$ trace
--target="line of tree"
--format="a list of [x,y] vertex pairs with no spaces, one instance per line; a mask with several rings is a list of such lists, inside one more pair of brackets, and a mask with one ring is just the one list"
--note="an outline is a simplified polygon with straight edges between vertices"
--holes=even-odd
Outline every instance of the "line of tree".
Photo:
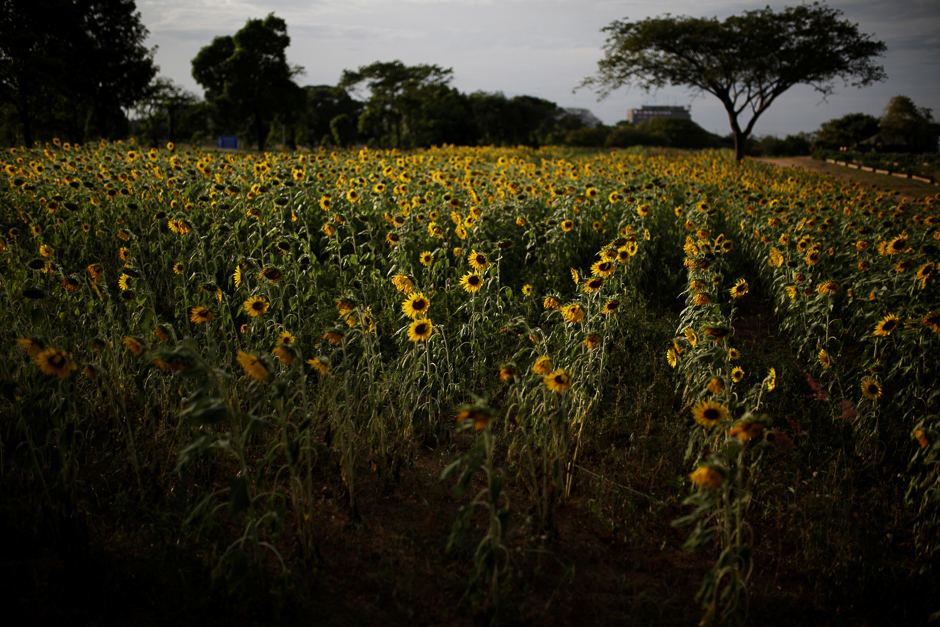
[[814,150],[853,150],[920,153],[940,151],[940,123],[934,121],[931,109],[916,106],[910,97],[899,95],[891,99],[880,118],[866,113],[853,113],[825,122],[816,134],[813,144]]

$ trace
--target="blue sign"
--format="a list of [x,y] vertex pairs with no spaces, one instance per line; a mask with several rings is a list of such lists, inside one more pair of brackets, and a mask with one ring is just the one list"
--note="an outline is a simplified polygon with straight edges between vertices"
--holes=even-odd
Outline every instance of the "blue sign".
[[238,149],[238,138],[235,136],[218,136],[217,141],[217,149]]

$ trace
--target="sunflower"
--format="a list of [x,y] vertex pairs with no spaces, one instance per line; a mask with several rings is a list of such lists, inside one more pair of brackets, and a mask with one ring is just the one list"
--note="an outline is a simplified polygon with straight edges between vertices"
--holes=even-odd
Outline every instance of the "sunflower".
[[275,267],[268,267],[263,270],[259,275],[259,277],[268,280],[272,284],[278,282],[282,277],[282,273]]
[[396,245],[401,241],[398,235],[394,233],[389,233],[385,239],[386,243],[392,246]]
[[570,269],[570,270],[573,281],[576,285],[580,283],[580,276],[577,270],[573,268]]
[[72,277],[68,277],[61,282],[62,286],[69,291],[77,291],[79,287],[80,283],[76,278]]
[[269,307],[269,303],[260,296],[252,296],[243,303],[244,310],[250,317],[257,317],[265,313]]
[[262,360],[256,356],[245,352],[239,349],[237,352],[237,360],[247,374],[253,378],[256,382],[260,383],[264,381],[268,375],[268,369]]
[[890,336],[900,325],[900,321],[894,314],[889,314],[877,324],[873,333],[877,336]]
[[902,235],[891,240],[885,245],[883,255],[890,255],[899,254],[905,251],[907,247],[907,238]]
[[560,394],[564,394],[568,392],[571,386],[571,376],[562,369],[557,370],[545,375],[543,380],[546,386],[551,390]]
[[915,279],[921,282],[921,289],[925,289],[927,280],[933,274],[936,268],[934,263],[926,263],[919,269],[916,275]]
[[820,284],[817,288],[817,292],[820,294],[835,294],[839,291],[840,287],[838,283],[834,281],[828,281]]
[[824,369],[828,369],[831,364],[831,359],[828,353],[825,349],[821,349],[818,354],[818,360],[820,364]]
[[357,202],[359,199],[359,195],[358,191],[354,189],[351,189],[347,191],[346,197],[349,202]]
[[608,315],[614,312],[619,308],[620,304],[619,300],[614,299],[607,302],[602,309],[600,313],[604,315]]
[[689,475],[690,480],[698,486],[708,489],[718,489],[723,483],[725,478],[723,474],[718,470],[709,466],[701,466]]
[[593,348],[599,345],[601,340],[601,335],[593,333],[585,337],[583,344],[589,348]]
[[459,281],[460,284],[466,292],[471,293],[478,291],[482,287],[483,281],[482,277],[478,274],[473,272],[467,272]]
[[575,223],[571,219],[565,220],[561,223],[561,227],[564,232],[569,232],[574,229]]
[[392,284],[400,291],[407,295],[411,293],[414,289],[414,284],[411,279],[404,275],[395,275],[391,280]]
[[422,293],[416,292],[412,292],[402,304],[402,308],[405,315],[412,319],[424,318],[429,308],[430,302]]
[[329,374],[330,368],[330,361],[323,357],[318,357],[316,358],[307,360],[306,363],[311,366],[318,371],[321,375],[325,376]]
[[667,351],[667,361],[671,368],[676,368],[678,361],[678,357],[677,352],[673,347]]
[[693,300],[696,306],[701,306],[709,304],[711,300],[709,295],[704,293],[696,294]]
[[500,368],[499,374],[500,380],[505,381],[514,381],[516,374],[516,368],[510,365],[507,365]]
[[760,435],[766,427],[765,423],[754,420],[741,422],[733,426],[728,433],[728,437],[735,437],[745,442]]
[[744,370],[740,367],[736,367],[732,369],[731,374],[732,381],[735,383],[738,383],[742,381],[745,375]]
[[928,315],[921,320],[921,324],[929,328],[932,332],[936,333],[940,333],[940,312],[936,312]]
[[712,338],[713,341],[718,342],[722,341],[727,338],[730,333],[730,329],[728,327],[718,326],[707,326],[705,329],[705,334]]
[[561,308],[560,302],[555,298],[551,296],[547,296],[543,302],[543,309],[553,309],[557,310]]
[[522,288],[522,293],[526,296],[531,296],[533,292],[533,288],[531,284],[525,284]]
[[329,224],[324,224],[321,228],[322,232],[329,237],[332,237],[336,232],[336,228]]
[[121,290],[127,290],[131,289],[132,285],[131,281],[132,277],[129,275],[122,273],[119,279],[118,284]]
[[490,265],[487,257],[484,253],[480,253],[474,250],[468,255],[468,260],[472,268],[478,272],[482,272],[484,270]]
[[561,310],[562,315],[566,322],[571,323],[581,323],[585,315],[584,309],[578,303],[573,303],[564,306]]
[[918,442],[921,448],[925,449],[930,446],[930,441],[923,430],[919,429],[914,431],[914,437]]
[[881,384],[875,379],[867,376],[861,383],[861,389],[864,397],[873,400],[877,400],[882,394]]
[[738,349],[734,348],[730,348],[728,351],[728,358],[732,360],[736,360],[740,357],[740,353]]
[[696,347],[698,341],[698,337],[693,328],[687,328],[684,332],[685,337],[689,343],[693,348]]
[[457,423],[460,424],[468,420],[472,422],[475,430],[476,431],[482,430],[489,423],[491,416],[489,412],[481,408],[472,408],[461,411],[457,417]]
[[517,217],[515,224],[520,227],[524,227],[526,224],[526,222],[524,218],[520,216],[521,217]]
[[768,375],[765,380],[768,392],[773,391],[776,386],[776,372],[775,368],[770,368]]
[[420,256],[420,263],[426,267],[428,267],[432,265],[434,261],[434,254],[428,251],[423,251]]
[[121,247],[119,251],[119,256],[122,261],[126,263],[130,261],[131,257],[130,251],[126,247]]
[[709,392],[716,395],[721,393],[724,388],[724,382],[720,378],[716,377],[712,377],[706,386]]
[[748,293],[748,285],[745,279],[739,279],[735,284],[730,290],[731,296],[736,299],[741,297]]
[[550,357],[546,356],[543,356],[538,358],[532,368],[533,372],[540,375],[545,375],[549,373],[552,369],[552,363]]
[[728,412],[727,408],[720,403],[710,400],[705,401],[701,401],[695,405],[692,411],[693,417],[695,421],[706,428],[710,428],[719,422],[727,418]]
[[40,255],[44,257],[49,258],[54,255],[54,251],[52,247],[44,244],[40,248]]
[[173,268],[173,272],[178,275],[182,275],[185,271],[185,266],[181,263],[178,262],[174,264]]
[[279,344],[271,351],[279,360],[288,365],[292,364],[294,360],[294,354],[289,345]]
[[129,336],[126,336],[123,340],[123,342],[127,348],[129,350],[136,356],[141,355],[145,348],[145,344],[137,338]]
[[425,341],[429,339],[433,331],[433,325],[429,319],[421,318],[412,321],[408,330],[408,337],[409,341],[414,342]]
[[328,331],[323,334],[323,339],[327,340],[331,344],[336,344],[340,343],[343,339],[343,334],[337,331]]
[[214,319],[214,315],[212,311],[205,307],[196,307],[191,310],[191,321],[198,324],[210,322]]
[[240,287],[242,279],[242,274],[240,265],[237,265],[235,271],[233,275],[236,288]]
[[72,371],[77,369],[76,365],[72,363],[70,354],[63,351],[58,351],[53,348],[46,348],[35,355],[34,360],[43,373],[51,376],[56,375],[61,378],[67,377]]
[[46,348],[42,340],[31,338],[16,339],[17,345],[27,351],[28,356],[34,358]]
[[587,281],[583,287],[583,292],[588,294],[593,293],[597,291],[603,286],[604,280],[602,277],[596,276],[591,279]]

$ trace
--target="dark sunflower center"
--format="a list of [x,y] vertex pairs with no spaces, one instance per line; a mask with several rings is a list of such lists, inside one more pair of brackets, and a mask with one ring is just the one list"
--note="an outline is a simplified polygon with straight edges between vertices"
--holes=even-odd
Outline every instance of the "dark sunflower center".
[[421,299],[418,299],[413,302],[413,308],[417,311],[422,311],[427,308],[427,302]]
[[892,319],[887,321],[883,325],[883,330],[889,332],[894,330],[897,326],[897,321]]
[[468,278],[468,284],[475,286],[479,284],[480,280],[479,276],[474,275]]
[[415,333],[419,335],[423,335],[426,334],[428,329],[426,324],[422,323],[415,327]]
[[260,302],[256,302],[252,304],[252,309],[256,311],[260,311],[264,308],[264,304]]
[[720,417],[720,410],[713,408],[708,408],[703,412],[703,416],[708,420],[717,421]]
[[60,355],[56,355],[51,357],[49,361],[50,365],[56,368],[60,368],[64,363],[64,359]]

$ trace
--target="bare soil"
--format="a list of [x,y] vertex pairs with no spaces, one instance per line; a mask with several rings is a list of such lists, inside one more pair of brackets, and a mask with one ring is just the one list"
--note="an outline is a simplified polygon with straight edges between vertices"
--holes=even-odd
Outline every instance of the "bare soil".
[[829,176],[850,182],[859,183],[898,197],[921,198],[935,195],[940,193],[940,186],[913,180],[851,168],[814,159],[809,156],[760,158],[754,160],[784,168],[792,167],[799,168],[818,174]]

